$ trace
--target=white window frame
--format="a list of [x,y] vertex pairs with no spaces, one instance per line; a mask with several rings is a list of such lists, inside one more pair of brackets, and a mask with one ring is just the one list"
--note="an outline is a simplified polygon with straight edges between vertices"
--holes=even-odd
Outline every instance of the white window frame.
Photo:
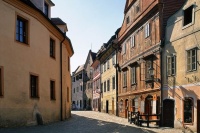
[[145,24],[145,29],[144,27],[145,33],[145,38],[149,37],[150,35],[150,23],[149,22]]
[[[194,48],[187,51],[187,57],[186,55],[187,61],[187,72],[196,71],[197,69],[197,50],[198,49]],[[194,61],[193,63],[193,58],[192,60],[193,56],[192,53],[193,49],[195,52]],[[193,65],[194,63],[194,67],[193,69]]]
[[[170,76],[175,76],[176,74],[176,56],[174,55],[172,56],[167,56],[167,75]],[[174,69],[174,70],[173,71],[173,69]]]

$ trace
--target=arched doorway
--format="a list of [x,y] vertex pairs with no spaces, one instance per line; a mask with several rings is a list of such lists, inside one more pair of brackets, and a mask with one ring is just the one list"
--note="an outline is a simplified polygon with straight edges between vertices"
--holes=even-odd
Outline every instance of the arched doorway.
[[125,118],[127,118],[128,113],[129,103],[127,102],[129,102],[127,98],[125,101]]
[[168,127],[174,127],[174,100],[172,99],[165,99],[163,102],[163,126]]

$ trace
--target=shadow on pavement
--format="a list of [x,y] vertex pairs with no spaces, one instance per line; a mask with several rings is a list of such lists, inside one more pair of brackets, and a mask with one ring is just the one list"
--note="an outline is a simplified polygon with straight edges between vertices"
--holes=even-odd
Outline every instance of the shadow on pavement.
[[80,116],[73,114],[72,113],[72,117],[68,120],[60,122],[49,124],[41,126],[24,127],[14,128],[10,128],[0,129],[0,133],[131,133],[156,133],[152,131],[146,129],[144,130],[140,128],[134,127],[128,125],[118,124],[116,123],[99,120],[85,117],[84,116]]

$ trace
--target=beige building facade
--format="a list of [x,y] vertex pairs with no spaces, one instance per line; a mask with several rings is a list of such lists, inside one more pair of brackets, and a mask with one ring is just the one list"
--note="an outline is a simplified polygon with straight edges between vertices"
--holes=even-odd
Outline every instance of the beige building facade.
[[163,77],[164,81],[163,98],[164,99],[163,104],[163,109],[164,119],[172,119],[174,127],[183,127],[188,128],[194,131],[200,132],[200,81],[199,76],[200,78],[200,70],[199,63],[200,55],[199,51],[200,45],[199,47],[200,41],[200,25],[199,21],[200,17],[200,1],[196,0],[187,0],[183,7],[181,9],[168,19],[167,23],[166,32],[166,37],[164,50],[163,57],[163,64],[163,70],[164,74]]
[[54,5],[51,1],[45,0],[44,6],[47,6],[47,14],[35,6],[32,2],[24,0],[0,0],[0,15],[3,19],[0,23],[0,93],[0,127],[10,126],[33,125],[63,120],[70,117],[71,105],[71,91],[70,62],[70,58],[74,53],[70,39],[49,19],[50,7]]
[[101,88],[101,112],[117,115],[117,101],[116,76],[116,71],[115,67],[116,61],[116,52],[114,48],[111,46],[113,46],[112,42],[115,40],[115,36],[113,36],[105,45],[104,43],[97,55],[98,60],[99,59],[101,67]]

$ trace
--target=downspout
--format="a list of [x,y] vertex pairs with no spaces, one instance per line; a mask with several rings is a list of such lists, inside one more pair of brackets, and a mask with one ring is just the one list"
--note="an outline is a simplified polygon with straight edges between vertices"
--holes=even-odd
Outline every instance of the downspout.
[[63,88],[62,83],[62,43],[64,42],[65,38],[64,36],[64,38],[60,43],[60,80],[61,94],[60,92],[61,100],[60,98],[61,102],[61,111],[60,109],[61,116],[60,120],[63,121],[63,105],[62,107],[63,102],[62,91],[62,86]]

